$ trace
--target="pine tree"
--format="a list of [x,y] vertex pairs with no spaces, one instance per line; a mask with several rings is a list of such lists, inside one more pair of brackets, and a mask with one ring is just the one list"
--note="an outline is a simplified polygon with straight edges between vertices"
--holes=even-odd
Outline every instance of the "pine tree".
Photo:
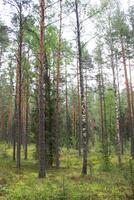
[[39,178],[44,178],[46,175],[45,155],[45,129],[44,106],[44,91],[43,93],[44,87],[44,67],[45,61],[44,44],[44,35],[45,29],[44,25],[45,21],[45,2],[44,0],[40,0],[40,51],[39,58],[38,75],[38,104],[39,122],[39,144],[38,142],[39,148]]

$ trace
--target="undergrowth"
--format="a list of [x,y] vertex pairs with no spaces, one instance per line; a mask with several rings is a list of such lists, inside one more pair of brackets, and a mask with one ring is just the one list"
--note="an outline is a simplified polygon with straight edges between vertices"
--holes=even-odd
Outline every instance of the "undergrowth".
[[[29,157],[27,161],[22,159],[22,166],[20,171],[16,170],[16,166],[11,157],[12,151],[10,147],[6,145],[0,145],[0,200],[128,200],[133,199],[133,188],[132,173],[130,167],[130,157],[127,155],[123,156],[122,166],[118,168],[117,162],[117,158],[114,154],[110,158],[110,167],[108,170],[104,170],[103,164],[103,160],[101,154],[93,149],[90,152],[88,162],[88,175],[84,177],[81,174],[81,167],[82,159],[78,157],[77,151],[70,149],[68,153],[65,148],[62,149],[61,154],[61,167],[57,171],[55,167],[47,169],[47,177],[44,179],[38,179],[38,162],[34,158],[34,146],[30,144],[29,151]],[[23,158],[23,151],[22,156]]]

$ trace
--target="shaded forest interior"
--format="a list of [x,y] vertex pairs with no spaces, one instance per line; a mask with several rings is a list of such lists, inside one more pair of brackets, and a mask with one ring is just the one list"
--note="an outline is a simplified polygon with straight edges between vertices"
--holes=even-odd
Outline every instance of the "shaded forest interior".
[[134,200],[134,85],[133,81],[134,77],[134,3],[128,0],[127,4],[119,0],[99,0],[95,2],[91,0],[60,0],[54,1],[38,0],[2,0],[0,4],[1,10],[6,8],[5,15],[2,11],[0,22],[0,200],[126,200]]

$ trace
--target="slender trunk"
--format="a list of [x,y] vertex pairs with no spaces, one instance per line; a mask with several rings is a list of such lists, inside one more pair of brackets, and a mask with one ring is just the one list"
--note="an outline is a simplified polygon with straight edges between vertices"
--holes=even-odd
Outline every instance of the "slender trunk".
[[8,125],[7,129],[8,141],[11,142],[12,142],[12,94],[11,94],[9,102],[9,106],[8,119]]
[[[131,67],[130,58],[129,59],[129,72],[130,86],[129,88],[130,92],[130,98],[131,112],[132,128],[133,130],[132,129],[133,137],[132,139],[134,140],[134,101],[133,94],[132,81]],[[134,149],[132,150],[134,151]],[[134,152],[133,153],[134,156]]]
[[56,136],[56,141],[55,145],[56,155],[56,168],[59,168],[60,166],[60,140],[59,142],[60,134],[60,108],[59,109],[60,99],[59,89],[60,81],[60,73],[61,57],[61,37],[62,31],[61,33],[62,29],[62,0],[60,0],[60,25],[58,43],[58,48],[57,65],[57,69],[56,86],[56,120],[55,118],[56,122],[56,132],[55,130]]
[[101,80],[101,73],[99,68],[98,82],[99,95],[100,105],[100,116],[101,130],[101,138],[102,144],[104,147],[104,123],[103,108],[103,102],[102,95]]
[[27,154],[28,140],[29,119],[29,82],[28,73],[26,76],[28,77],[25,77],[26,81],[24,81],[23,86],[23,95],[22,110],[22,118],[23,134],[23,138],[24,154],[24,159],[27,160],[27,156],[28,156]]
[[68,105],[68,87],[67,72],[67,67],[65,63],[65,91],[66,89],[65,93],[66,105],[66,135],[67,149],[69,149],[69,122],[68,119],[69,121],[68,117],[69,118],[68,114],[69,116]]
[[[38,100],[39,96],[38,98],[39,87],[37,86],[39,86],[38,81],[39,83],[38,78],[38,74],[36,78],[36,82],[35,97],[35,115],[34,119],[35,123],[36,137],[36,156],[35,156],[38,161],[39,157],[39,114],[38,111],[39,113],[38,104]],[[36,70],[38,70],[37,68]]]
[[106,155],[107,157],[108,155],[108,138],[107,129],[106,114],[106,109],[105,94],[104,81],[103,72],[103,68],[101,63],[100,65],[100,72],[101,86],[101,96],[102,100],[103,112],[103,132],[104,130],[103,135],[103,141],[104,147],[103,145],[104,151],[104,152]]
[[116,67],[117,81],[117,91],[118,95],[119,109],[119,123],[120,129],[119,127],[120,133],[121,147],[121,153],[123,156],[124,151],[123,136],[123,129],[121,121],[121,103],[120,94],[120,90],[119,75],[118,65],[117,54],[116,57]]
[[102,63],[100,63],[99,70],[99,88],[100,104],[100,113],[101,127],[102,143],[102,145],[103,157],[106,169],[107,169],[107,168],[109,164],[108,149],[108,138],[107,131],[106,116],[106,109],[105,94],[104,82],[103,73]]
[[104,153],[108,154],[108,140],[107,127],[107,123],[106,108],[105,93],[104,83],[103,70],[102,63],[101,65],[101,79],[102,93],[103,105],[104,119],[104,138],[105,148],[106,152]]
[[72,109],[72,130],[73,142],[74,148],[78,149],[77,148],[77,144],[76,146],[77,143],[76,140],[77,142],[76,133],[76,105],[75,107],[76,104],[74,92],[73,88],[72,87],[73,94],[73,98],[72,102],[73,100]]
[[80,84],[81,100],[81,109],[82,125],[82,133],[83,149],[83,161],[82,170],[82,174],[85,175],[87,174],[87,161],[88,151],[87,134],[86,116],[86,102],[84,90],[84,82],[83,77],[82,60],[81,43],[80,38],[81,40],[80,30],[80,26],[78,10],[78,2],[79,1],[75,0],[75,10],[76,14],[77,30],[77,40],[79,60],[79,66],[80,80]]
[[24,91],[25,93],[24,88],[24,84],[22,84],[22,92],[21,97],[22,101],[21,106],[21,122],[22,130],[21,139],[21,143],[23,146],[24,148],[25,138],[25,96]]
[[81,109],[80,106],[81,108],[80,99],[80,93],[79,89],[80,91],[79,85],[80,87],[79,78],[79,70],[78,59],[77,62],[77,92],[78,106],[78,144],[79,156],[81,156],[81,143],[82,145],[81,136]]
[[44,87],[44,65],[45,61],[44,46],[44,34],[45,30],[44,26],[45,20],[45,0],[40,0],[40,47],[39,62],[40,60],[39,67],[39,71],[38,69],[39,76],[38,94],[38,101],[39,119],[39,178],[44,178],[46,175],[45,156],[45,127],[44,104],[44,91],[43,93]]
[[[132,116],[133,118],[132,119],[134,124],[134,100],[133,93],[133,89],[132,84],[133,86],[132,79],[132,75],[131,68],[130,57],[129,60],[129,72],[130,86],[130,96],[131,102]],[[134,128],[134,127],[133,126],[133,128]]]
[[24,159],[27,160],[28,154],[27,155],[28,147],[28,138],[29,124],[29,89],[28,80],[27,82],[26,90],[25,103],[25,135],[24,140],[25,138],[24,143]]
[[125,80],[127,95],[128,110],[129,114],[129,128],[131,139],[131,153],[133,160],[134,158],[134,133],[133,129],[132,114],[131,104],[130,93],[128,78],[128,75],[126,63],[125,51],[124,46],[123,39],[121,35],[120,39],[121,43],[122,54],[124,69],[125,76]]
[[116,81],[115,70],[114,59],[113,50],[112,43],[111,45],[111,64],[113,75],[113,87],[114,91],[115,103],[115,118],[116,132],[117,148],[118,162],[120,166],[121,164],[121,142],[120,133],[119,118],[119,101],[117,87]]
[[18,109],[17,105],[18,99],[19,88],[18,81],[19,81],[18,77],[19,79],[18,74],[18,64],[17,62],[16,71],[16,82],[15,97],[15,104],[14,119],[14,123],[13,138],[13,159],[15,162],[16,158],[16,145],[17,139],[18,127],[18,123],[17,114],[18,110],[16,109]]
[[14,89],[13,80],[13,75],[12,62],[9,63],[10,75],[9,73],[10,77],[10,94],[9,107],[8,120],[8,124],[7,129],[8,139],[10,142],[11,144],[13,141],[13,93]]
[[17,114],[18,126],[17,143],[17,155],[16,166],[19,170],[21,166],[21,137],[22,133],[21,118],[21,108],[22,98],[21,100],[22,94],[22,46],[23,34],[22,25],[23,27],[22,22],[22,5],[20,2],[19,7],[19,39],[18,56],[18,92],[17,109]]
[[87,145],[89,142],[89,125],[88,120],[89,122],[88,109],[88,77],[87,70],[86,68],[85,82],[86,88],[85,92],[86,100],[86,118],[87,132]]
[[48,109],[49,114],[48,112],[49,117],[48,128],[50,136],[48,137],[50,138],[49,141],[49,165],[51,166],[53,165],[54,157],[54,152],[53,148],[54,149],[53,141],[54,137],[53,139],[52,124],[52,120],[53,112],[52,105],[53,101],[52,103],[51,90],[51,80],[50,75],[51,73],[49,68],[48,71],[48,103],[49,111]]

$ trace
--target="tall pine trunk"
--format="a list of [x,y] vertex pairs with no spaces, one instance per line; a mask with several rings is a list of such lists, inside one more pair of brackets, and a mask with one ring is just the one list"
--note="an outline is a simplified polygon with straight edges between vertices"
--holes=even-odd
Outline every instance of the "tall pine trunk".
[[17,142],[17,155],[16,166],[19,170],[21,166],[21,138],[22,134],[21,117],[21,108],[22,98],[21,100],[22,96],[22,50],[23,34],[23,30],[22,13],[22,3],[19,3],[19,7],[18,5],[19,11],[19,39],[18,46],[19,44],[18,49],[18,90],[17,107],[17,119],[18,125]]
[[44,104],[44,91],[43,93],[44,87],[44,66],[45,62],[44,45],[44,34],[45,30],[44,26],[45,22],[45,0],[40,0],[40,46],[39,61],[38,74],[39,72],[38,77],[39,80],[38,85],[38,102],[39,126],[39,162],[39,178],[44,178],[46,175],[45,156],[45,127]]
[[67,70],[67,66],[65,62],[65,94],[66,108],[66,141],[67,149],[69,149],[69,116],[68,101],[68,85],[67,74],[68,76]]
[[58,52],[57,59],[57,67],[56,71],[57,69],[56,80],[56,110],[55,108],[56,113],[55,120],[56,120],[56,124],[55,137],[56,137],[55,148],[56,164],[56,168],[59,168],[60,164],[60,140],[59,142],[60,134],[60,96],[59,92],[60,78],[60,73],[61,57],[61,37],[62,31],[61,33],[62,29],[62,0],[60,0],[60,26],[59,31],[58,46],[58,50],[57,54]]
[[26,93],[26,98],[25,96],[26,100],[26,109],[25,107],[26,113],[26,117],[25,115],[26,118],[25,127],[26,125],[25,130],[26,130],[25,135],[24,151],[24,156],[25,160],[27,160],[28,154],[27,150],[28,152],[28,139],[29,125],[29,84],[27,79]]

